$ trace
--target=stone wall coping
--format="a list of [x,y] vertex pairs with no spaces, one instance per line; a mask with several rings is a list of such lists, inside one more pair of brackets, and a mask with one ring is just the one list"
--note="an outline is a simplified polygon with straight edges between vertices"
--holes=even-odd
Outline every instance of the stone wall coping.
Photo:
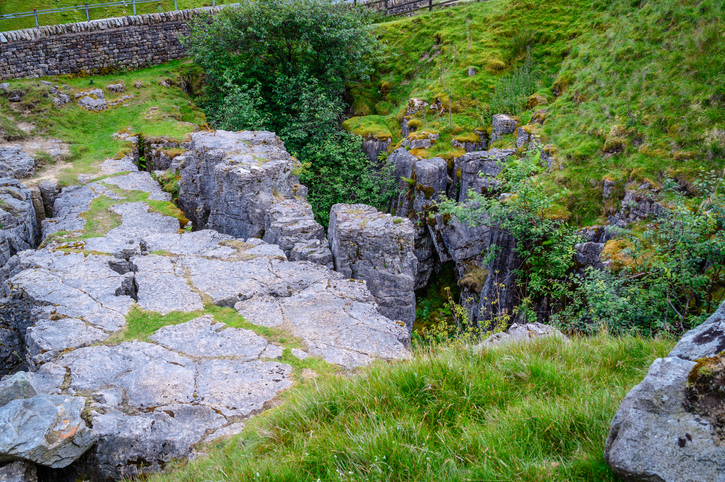
[[94,20],[84,22],[45,26],[5,32],[0,32],[0,48],[12,42],[32,41],[69,34],[88,33],[132,26],[152,25],[169,22],[188,21],[195,16],[205,13],[216,14],[227,5],[214,7],[203,7],[192,9],[120,17]]

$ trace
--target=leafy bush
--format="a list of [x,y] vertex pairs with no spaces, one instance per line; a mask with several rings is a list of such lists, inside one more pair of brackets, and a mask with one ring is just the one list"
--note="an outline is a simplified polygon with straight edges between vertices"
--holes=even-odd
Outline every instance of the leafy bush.
[[309,187],[309,200],[319,222],[326,225],[330,206],[338,202],[362,202],[382,208],[388,204],[393,186],[382,173],[374,170],[362,149],[360,139],[341,130],[341,122],[345,107],[344,96],[347,83],[366,79],[377,56],[377,44],[368,27],[372,17],[368,10],[348,4],[336,4],[323,0],[262,0],[227,8],[212,18],[200,18],[192,24],[190,35],[184,40],[196,63],[203,68],[207,76],[207,85],[201,102],[213,127],[231,130],[272,130],[280,136],[291,153],[300,159],[305,167],[301,180]]

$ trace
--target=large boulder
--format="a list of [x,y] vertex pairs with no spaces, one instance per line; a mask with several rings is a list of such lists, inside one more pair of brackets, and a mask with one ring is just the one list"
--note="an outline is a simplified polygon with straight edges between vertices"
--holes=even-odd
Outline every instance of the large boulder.
[[655,481],[670,482],[725,481],[725,399],[722,388],[725,381],[725,361],[722,356],[725,345],[725,303],[704,323],[687,333],[665,358],[655,360],[643,381],[629,392],[614,417],[606,443],[604,455],[606,461],[624,481]]
[[0,463],[18,460],[28,461],[54,468],[63,468],[76,460],[94,444],[97,437],[80,416],[85,407],[85,399],[81,397],[50,395],[36,392],[27,374],[21,372],[0,381]]
[[517,127],[517,120],[504,114],[497,114],[492,116],[492,124],[491,143],[492,143],[506,135],[514,133]]
[[35,209],[33,202],[33,193],[17,179],[5,178],[0,178],[0,266],[4,265],[12,255],[20,251],[37,247],[40,241],[40,236]]
[[29,462],[21,461],[15,461],[0,467],[0,482],[38,482],[37,471],[35,465]]
[[342,273],[347,278],[364,280],[380,307],[380,312],[389,318],[402,321],[410,331],[415,319],[415,296],[414,291],[417,268],[417,260],[414,254],[414,228],[409,219],[382,214],[372,207],[361,204],[348,205],[344,204],[337,204],[332,207],[330,215],[329,232],[330,244],[336,270]]
[[299,162],[287,153],[281,140],[271,132],[236,132],[217,131],[193,133],[190,149],[179,166],[180,178],[179,205],[197,229],[211,229],[240,238],[264,237],[268,212],[274,204],[285,199],[305,198],[306,188],[299,184],[299,179],[295,172],[300,166]]
[[0,147],[0,175],[7,177],[13,177],[19,179],[32,177],[35,172],[35,162],[33,158],[21,150],[21,146],[13,146],[9,147]]

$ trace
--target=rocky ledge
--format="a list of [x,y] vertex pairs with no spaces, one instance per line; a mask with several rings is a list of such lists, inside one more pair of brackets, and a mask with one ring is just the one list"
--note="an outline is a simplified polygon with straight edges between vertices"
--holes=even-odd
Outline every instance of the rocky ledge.
[[[258,216],[253,204],[264,198],[258,189],[241,204],[225,206],[200,189],[199,214],[212,226],[231,225],[230,217],[238,215],[239,237],[204,228],[193,232],[181,228],[187,221],[167,214],[173,210],[168,197],[147,172],[120,173],[136,169],[131,162],[107,161],[101,169],[107,178],[62,190],[53,203],[53,218],[43,221],[44,248],[19,252],[0,271],[6,295],[0,299],[2,326],[18,343],[1,361],[5,374],[27,369],[28,392],[0,405],[0,418],[13,417],[16,433],[29,430],[13,410],[35,404],[34,397],[43,397],[46,406],[82,407],[84,424],[67,437],[82,452],[98,439],[76,463],[96,480],[118,479],[159,470],[168,462],[191,456],[199,443],[241,431],[246,418],[268,407],[279,392],[292,385],[306,365],[300,360],[313,357],[348,369],[368,364],[375,358],[391,360],[408,358],[409,331],[382,315],[365,282],[328,269],[332,256],[317,263],[287,260],[299,248],[294,236],[308,236],[327,250],[322,230],[285,213],[297,212],[299,199],[275,200]],[[3,451],[2,460],[23,460],[58,467],[71,463],[78,453],[52,465],[30,453],[42,445],[38,436],[36,445],[19,451]],[[204,136],[193,141],[191,157],[212,152],[220,159],[239,159],[247,154],[227,153]],[[280,160],[261,163],[283,178],[291,160],[279,151]],[[253,167],[236,165],[229,168],[242,177],[259,175]],[[286,191],[270,180],[267,188],[294,196],[293,182]],[[92,227],[84,215],[99,206],[109,206],[96,213]],[[249,141],[257,154],[270,146],[254,141]],[[223,140],[236,143],[231,134],[217,133]],[[99,220],[105,219],[108,228],[99,234]],[[263,234],[259,228],[267,223],[272,228]],[[241,152],[248,148],[246,141],[237,144]],[[268,244],[261,236],[281,244]],[[219,177],[225,168],[216,166]]]

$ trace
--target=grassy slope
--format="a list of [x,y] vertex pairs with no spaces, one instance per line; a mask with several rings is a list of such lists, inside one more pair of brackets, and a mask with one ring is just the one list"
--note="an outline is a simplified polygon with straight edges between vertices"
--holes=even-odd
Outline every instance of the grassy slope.
[[672,346],[671,341],[655,340],[603,337],[576,339],[569,343],[546,339],[524,345],[511,345],[475,354],[459,347],[433,352],[420,351],[410,363],[378,364],[348,378],[337,377],[308,381],[285,394],[286,404],[252,420],[242,436],[207,450],[209,456],[150,480],[161,482],[235,480],[307,481],[326,480],[365,481],[561,481],[617,480],[602,458],[602,450],[611,419],[627,390],[640,381],[653,359],[663,356]]
[[[31,1],[25,0],[3,0],[0,4],[0,14],[18,13],[32,11],[34,7],[39,10],[83,5],[85,3],[91,4],[106,3],[101,0],[82,1],[78,0],[35,0]],[[86,15],[84,9],[48,14],[39,16],[39,24],[42,26],[86,21]],[[90,16],[92,20],[113,17],[117,17],[134,14],[130,0],[126,0],[127,7],[90,8]],[[136,4],[136,14],[155,13],[174,10],[174,0],[160,0],[152,3]],[[31,17],[0,20],[0,31],[7,31],[35,27],[35,19]],[[212,5],[212,0],[177,0],[178,9],[192,8]],[[216,0],[216,5],[236,3],[236,0]]]
[[[594,2],[586,0],[553,0],[545,2],[502,0],[491,0],[382,24],[376,30],[388,49],[372,82],[353,87],[355,115],[376,115],[367,119],[351,121],[367,132],[392,132],[395,141],[400,140],[400,123],[409,97],[419,97],[429,102],[441,99],[445,107],[451,102],[453,115],[426,114],[421,129],[441,132],[441,140],[425,155],[449,158],[462,154],[449,145],[454,136],[470,136],[474,128],[486,128],[491,115],[481,116],[500,77],[522,63],[527,43],[544,74],[539,92],[550,102],[548,121],[537,133],[558,150],[557,167],[545,177],[550,190],[569,189],[562,202],[578,225],[600,221],[606,211],[601,200],[602,179],[650,181],[658,185],[664,172],[689,185],[701,169],[722,169],[725,165],[725,6],[721,0]],[[525,124],[537,107],[517,113]],[[625,149],[621,152],[604,152],[609,140],[611,145]],[[466,75],[469,65],[479,71],[473,78]],[[553,95],[553,86],[564,92],[558,98]]]
[[[96,173],[91,166],[123,152],[126,143],[113,137],[114,133],[127,129],[131,132],[140,132],[148,136],[163,136],[180,140],[206,123],[204,115],[192,102],[190,97],[177,87],[163,87],[158,84],[160,79],[176,79],[187,70],[188,63],[177,61],[171,63],[134,72],[112,74],[103,76],[74,78],[70,76],[47,78],[57,85],[69,85],[69,89],[60,91],[69,94],[72,100],[74,91],[106,86],[111,83],[124,82],[128,88],[126,94],[112,94],[106,91],[106,99],[111,100],[132,93],[135,97],[127,101],[125,106],[117,106],[101,112],[91,112],[79,107],[75,101],[58,108],[53,105],[50,89],[34,79],[9,81],[12,90],[21,89],[28,92],[20,103],[9,103],[6,97],[0,97],[0,123],[29,122],[37,127],[31,135],[59,138],[70,144],[72,169],[62,171],[60,180],[66,184],[75,184],[79,173]],[[135,81],[142,81],[145,86],[139,89],[133,87]]]

